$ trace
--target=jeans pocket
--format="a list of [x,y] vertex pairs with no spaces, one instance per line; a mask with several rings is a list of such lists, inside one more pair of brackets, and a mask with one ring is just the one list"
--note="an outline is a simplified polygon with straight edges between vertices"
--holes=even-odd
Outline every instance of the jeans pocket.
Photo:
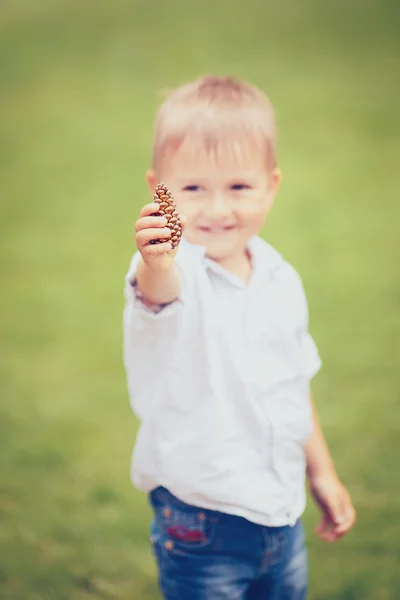
[[161,534],[164,549],[170,552],[208,549],[214,540],[217,519],[206,510],[198,509],[194,507],[182,508],[165,504],[163,505],[154,507],[156,524]]

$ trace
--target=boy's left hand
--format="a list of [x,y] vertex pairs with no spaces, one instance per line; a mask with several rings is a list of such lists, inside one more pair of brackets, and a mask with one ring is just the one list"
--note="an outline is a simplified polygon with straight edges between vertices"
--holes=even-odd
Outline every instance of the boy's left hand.
[[356,513],[351,500],[350,494],[340,481],[336,475],[329,475],[309,480],[310,491],[322,514],[321,521],[314,531],[323,540],[327,542],[332,542],[337,540],[347,533],[354,525],[356,518]]

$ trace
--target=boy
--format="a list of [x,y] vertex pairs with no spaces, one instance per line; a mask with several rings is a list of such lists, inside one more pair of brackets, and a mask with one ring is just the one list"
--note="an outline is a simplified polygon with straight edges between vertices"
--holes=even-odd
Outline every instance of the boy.
[[337,540],[353,526],[356,517],[349,495],[337,476],[317,418],[310,392],[310,380],[321,367],[317,349],[308,331],[307,303],[299,275],[275,250],[258,236],[278,190],[280,175],[275,153],[275,125],[273,111],[268,99],[255,87],[232,78],[205,77],[173,92],[161,107],[156,121],[152,167],[146,175],[151,192],[161,180],[171,190],[184,227],[183,240],[174,250],[169,242],[151,245],[150,241],[170,236],[164,217],[154,216],[157,204],[144,205],[136,224],[136,252],[126,279],[125,338],[124,358],[132,407],[141,421],[133,458],[132,479],[138,488],[148,492],[154,513],[151,538],[158,565],[160,586],[165,600],[304,600],[307,593],[307,562],[301,518],[305,505],[305,475],[323,517],[315,532],[326,542]]

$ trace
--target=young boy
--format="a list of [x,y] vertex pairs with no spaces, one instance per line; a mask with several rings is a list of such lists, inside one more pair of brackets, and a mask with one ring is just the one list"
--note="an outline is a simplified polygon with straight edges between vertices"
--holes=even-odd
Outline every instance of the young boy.
[[304,600],[307,593],[307,560],[301,518],[306,502],[305,477],[323,516],[315,532],[328,543],[341,537],[354,525],[355,513],[349,495],[336,473],[322,433],[310,393],[310,381],[322,365],[308,328],[307,302],[299,276],[280,254],[258,236],[281,181],[276,159],[274,114],[268,99],[255,87],[232,78],[205,77],[173,92],[161,107],[156,121],[152,167],[146,177],[151,192],[162,180],[172,193],[184,226],[183,240],[174,250],[169,242],[151,245],[151,241],[171,235],[164,217],[153,216],[158,204],[145,204],[136,223],[136,252],[126,279],[125,339],[124,358],[132,407],[141,422],[134,453],[132,475],[136,487],[149,493],[154,515],[151,538],[158,565],[160,586],[165,600]]

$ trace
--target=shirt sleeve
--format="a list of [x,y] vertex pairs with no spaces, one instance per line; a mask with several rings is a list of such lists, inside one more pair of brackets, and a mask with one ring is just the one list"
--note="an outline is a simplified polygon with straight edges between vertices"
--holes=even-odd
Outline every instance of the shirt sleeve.
[[299,336],[301,348],[302,362],[304,371],[307,377],[311,380],[319,371],[321,369],[322,363],[317,346],[309,330],[309,310],[305,291],[302,283],[300,279],[300,292],[302,297],[303,309],[303,314],[299,329]]
[[301,362],[304,374],[311,380],[321,369],[322,363],[317,346],[309,330],[309,312],[306,294],[304,288],[301,278],[295,269],[286,263],[287,269],[287,289],[293,302],[292,311],[296,316],[296,332],[300,345]]
[[318,373],[322,365],[322,362],[316,345],[312,337],[308,331],[305,331],[301,339],[301,351],[303,359],[304,371],[308,378],[311,379]]
[[183,308],[183,299],[179,298],[175,301],[167,305],[162,305],[155,308],[146,306],[137,292],[136,281],[136,269],[141,255],[137,252],[133,257],[129,270],[125,278],[125,306],[123,314],[123,360],[126,373],[130,402],[134,411],[139,418],[143,417],[148,408],[152,407],[162,393],[162,383],[157,376],[157,365],[161,363],[170,350],[170,341],[175,334],[180,322]]

